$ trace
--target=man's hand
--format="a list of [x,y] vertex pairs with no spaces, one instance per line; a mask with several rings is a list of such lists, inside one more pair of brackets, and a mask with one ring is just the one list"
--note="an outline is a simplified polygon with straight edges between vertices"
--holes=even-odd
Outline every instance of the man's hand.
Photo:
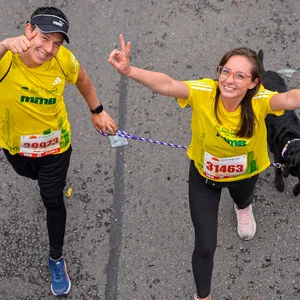
[[2,41],[1,43],[5,48],[5,49],[10,51],[15,54],[20,54],[25,52],[31,47],[31,43],[30,41],[38,34],[38,30],[36,29],[33,31],[32,31],[29,37],[24,36],[26,35],[20,35],[22,36],[8,38]]
[[97,114],[92,114],[92,118],[93,124],[97,131],[101,131],[100,130],[105,133],[107,133],[107,129],[111,135],[114,135],[116,133],[117,127],[117,126],[114,120],[103,110],[101,113]]

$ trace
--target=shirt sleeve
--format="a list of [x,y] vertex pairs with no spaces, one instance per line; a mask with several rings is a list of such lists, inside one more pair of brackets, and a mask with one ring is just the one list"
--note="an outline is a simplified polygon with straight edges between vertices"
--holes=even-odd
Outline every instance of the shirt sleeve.
[[75,84],[77,80],[80,68],[80,64],[73,53],[69,50],[63,46],[60,46],[60,48],[56,56],[56,58],[62,70],[66,77],[66,81],[72,84]]
[[181,108],[185,108],[186,106],[190,106],[193,110],[197,110],[202,104],[201,102],[205,101],[205,99],[209,98],[214,97],[216,88],[216,82],[212,79],[207,78],[203,78],[198,80],[184,81],[187,85],[189,89],[189,97],[186,99],[178,99],[178,104]]
[[12,60],[12,53],[11,51],[7,51],[0,61],[0,83],[3,80],[9,70],[11,66]]
[[275,95],[279,93],[277,92],[271,91],[264,88],[262,84],[257,94],[253,97],[253,104],[256,105],[257,105],[259,102],[261,107],[260,111],[264,114],[265,117],[268,114],[273,114],[277,116],[281,116],[284,112],[284,110],[275,111],[271,108],[270,103],[271,98]]
[[191,85],[189,81],[184,81],[188,87],[189,89],[189,97],[186,99],[182,99],[178,98],[177,101],[178,101],[178,105],[182,108],[184,108],[189,105],[190,102],[193,97],[192,92]]

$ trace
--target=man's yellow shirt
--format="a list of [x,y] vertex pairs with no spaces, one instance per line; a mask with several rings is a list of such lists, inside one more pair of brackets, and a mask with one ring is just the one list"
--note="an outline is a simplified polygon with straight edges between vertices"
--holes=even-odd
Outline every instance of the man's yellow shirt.
[[13,54],[9,50],[0,61],[0,80],[3,79],[0,83],[0,147],[7,149],[12,154],[20,153],[23,155],[34,157],[57,153],[61,153],[67,150],[71,142],[71,131],[63,95],[66,83],[75,84],[79,73],[80,65],[73,53],[63,46],[60,46],[57,55],[53,58],[40,66],[35,68],[29,68],[23,63],[18,54]]

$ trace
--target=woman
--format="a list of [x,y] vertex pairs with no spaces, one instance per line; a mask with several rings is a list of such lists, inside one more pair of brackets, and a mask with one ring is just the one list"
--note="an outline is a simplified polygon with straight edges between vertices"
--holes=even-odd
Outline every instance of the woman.
[[281,115],[285,109],[294,109],[300,107],[300,90],[293,90],[280,94],[266,90],[261,84],[261,66],[256,53],[248,48],[239,48],[232,50],[225,54],[217,68],[219,75],[218,81],[206,78],[200,80],[182,81],[175,80],[165,74],[141,69],[130,65],[130,41],[126,45],[122,35],[120,35],[121,50],[116,49],[110,54],[108,62],[122,74],[161,94],[177,98],[179,105],[183,108],[189,105],[192,109],[192,118],[191,122],[192,136],[187,155],[191,159],[189,177],[189,199],[191,216],[195,231],[195,246],[192,258],[193,273],[197,289],[195,299],[210,300],[210,296],[213,262],[217,241],[217,221],[219,204],[222,188],[227,188],[234,202],[234,207],[237,217],[237,227],[238,233],[242,239],[249,240],[254,237],[256,230],[256,224],[252,209],[253,194],[259,174],[270,165],[267,147],[267,134],[264,119],[268,113]]

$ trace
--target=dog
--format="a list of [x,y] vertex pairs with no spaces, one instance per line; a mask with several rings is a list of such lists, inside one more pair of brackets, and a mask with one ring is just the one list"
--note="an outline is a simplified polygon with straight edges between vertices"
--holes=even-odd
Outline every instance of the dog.
[[[293,191],[294,196],[297,196],[300,192],[300,122],[294,110],[286,110],[282,116],[277,116],[269,113],[265,119],[267,130],[267,139],[270,152],[272,152],[274,160],[278,165],[275,169],[275,176],[274,185],[278,191],[283,192],[284,190],[284,182],[283,177],[286,178],[290,175],[298,178],[298,183],[294,186]],[[272,91],[276,91],[280,93],[285,92],[288,90],[286,83],[279,73],[271,70],[265,70],[263,62],[263,50],[259,50],[258,55],[262,68],[262,83],[265,88]]]

